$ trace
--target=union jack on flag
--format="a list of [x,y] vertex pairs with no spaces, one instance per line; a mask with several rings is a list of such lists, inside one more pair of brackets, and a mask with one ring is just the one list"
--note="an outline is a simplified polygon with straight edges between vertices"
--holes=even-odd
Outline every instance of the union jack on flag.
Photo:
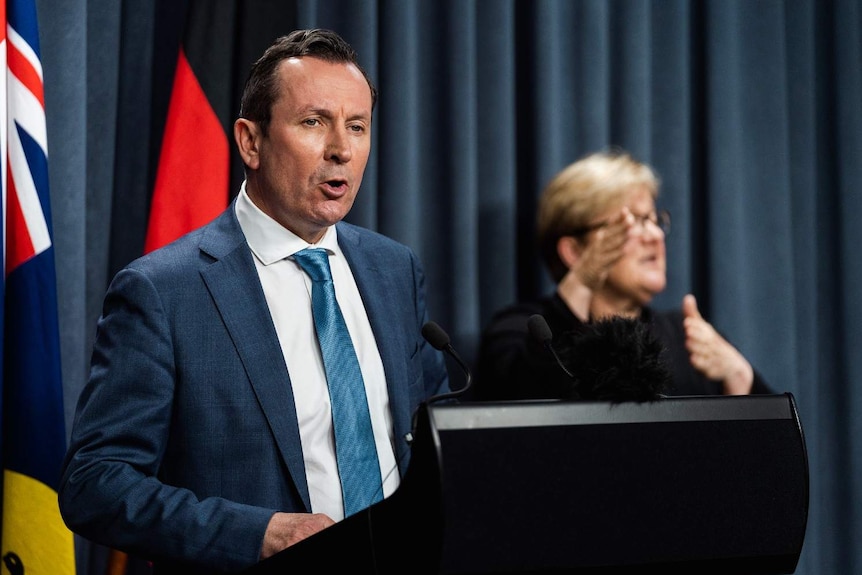
[[0,113],[5,114],[0,123],[0,185],[2,189],[3,268],[5,272],[1,290],[4,305],[0,307],[2,370],[2,398],[0,443],[2,458],[2,530],[0,536],[0,574],[63,575],[75,573],[73,537],[60,516],[56,495],[66,440],[65,433],[57,310],[57,298],[48,183],[48,155],[44,92],[35,0],[0,0],[0,54],[7,74],[0,74]]

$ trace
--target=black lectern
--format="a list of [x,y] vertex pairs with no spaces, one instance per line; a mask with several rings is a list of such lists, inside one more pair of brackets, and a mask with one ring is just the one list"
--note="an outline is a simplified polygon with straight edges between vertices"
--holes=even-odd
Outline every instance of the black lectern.
[[668,398],[649,403],[624,403],[540,401],[423,406],[418,413],[410,467],[398,490],[392,496],[255,566],[247,573],[261,575],[332,571],[368,574],[637,574],[793,574],[802,548],[808,512],[808,465],[803,435],[792,394],[760,396]]

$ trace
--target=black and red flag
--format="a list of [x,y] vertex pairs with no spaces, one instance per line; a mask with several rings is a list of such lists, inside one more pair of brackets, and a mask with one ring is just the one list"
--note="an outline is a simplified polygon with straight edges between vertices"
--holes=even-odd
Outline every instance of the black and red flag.
[[261,0],[188,0],[184,30],[178,51],[151,202],[144,251],[149,252],[208,222],[221,212],[238,189],[242,177],[240,161],[234,147],[232,124],[238,114],[242,87],[251,64],[276,37],[287,34],[296,27],[296,3]]
[[152,198],[144,251],[149,252],[210,221],[226,207],[229,198],[232,95],[233,87],[232,77],[234,30],[237,9],[234,0],[190,0],[188,7],[185,30],[179,49]]

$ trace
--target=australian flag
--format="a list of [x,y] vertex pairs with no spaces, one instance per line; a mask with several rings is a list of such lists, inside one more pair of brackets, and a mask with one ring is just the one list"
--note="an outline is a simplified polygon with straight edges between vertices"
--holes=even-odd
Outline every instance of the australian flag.
[[48,183],[48,152],[42,68],[40,58],[35,0],[0,0],[0,54],[7,73],[0,75],[0,180],[2,187],[3,268],[5,273],[2,287],[3,305],[0,309],[2,368],[2,435],[2,530],[0,534],[1,573],[36,575],[63,575],[75,573],[73,537],[61,519],[57,501],[57,490],[66,442],[61,378],[56,283]]

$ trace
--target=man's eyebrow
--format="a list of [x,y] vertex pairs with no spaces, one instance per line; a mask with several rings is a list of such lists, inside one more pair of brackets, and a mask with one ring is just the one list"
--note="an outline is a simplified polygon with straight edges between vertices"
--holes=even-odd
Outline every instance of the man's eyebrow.
[[[333,118],[335,115],[333,111],[327,108],[313,107],[313,106],[300,111],[301,115],[310,114],[317,115],[328,118]],[[372,116],[370,113],[361,112],[350,116],[346,119],[349,121],[361,120],[365,121],[369,121]]]
[[311,114],[329,117],[333,114],[329,109],[325,108],[317,107],[313,106],[309,106],[299,110],[300,114],[304,115]]

